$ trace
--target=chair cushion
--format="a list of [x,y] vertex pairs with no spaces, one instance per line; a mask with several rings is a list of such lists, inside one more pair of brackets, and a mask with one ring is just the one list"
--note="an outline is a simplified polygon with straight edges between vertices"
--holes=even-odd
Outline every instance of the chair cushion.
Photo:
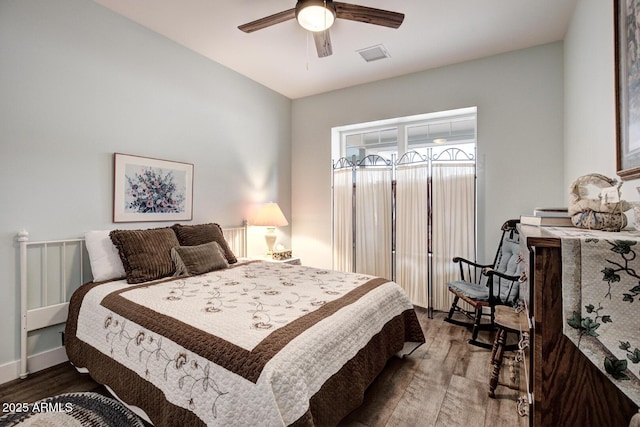
[[500,255],[496,263],[495,269],[500,272],[509,275],[514,275],[518,274],[518,262],[517,262],[520,250],[519,243],[518,234],[515,234],[513,238],[505,236],[501,249]]
[[499,287],[500,299],[503,303],[510,305],[514,305],[519,297],[519,291],[520,285],[519,281],[515,280],[513,282],[502,278],[500,285],[496,276],[494,279],[494,295],[498,295],[498,289]]
[[459,281],[448,282],[447,285],[450,289],[454,290],[464,295],[469,298],[479,301],[488,301],[489,297],[489,289],[485,286],[477,284],[459,280]]
[[[507,275],[515,276],[519,276],[521,272],[521,265],[518,261],[520,251],[519,238],[519,234],[516,233],[512,236],[505,236],[502,245],[500,255],[497,260],[495,268],[498,271]],[[494,295],[500,294],[500,300],[509,304],[513,304],[519,297],[519,281],[512,282],[503,279],[499,285],[499,277],[494,277],[493,283],[494,285]]]
[[[521,272],[522,263],[518,262],[520,252],[519,235],[515,230],[513,233],[504,235],[501,247],[495,263],[494,269],[501,273],[512,276],[519,276]],[[481,285],[460,280],[447,283],[449,288],[470,299],[478,301],[489,301],[489,290],[488,286]],[[519,282],[502,279],[497,276],[493,278],[493,293],[494,297],[498,297],[504,303],[513,305],[519,296]],[[486,283],[484,278],[482,284]]]

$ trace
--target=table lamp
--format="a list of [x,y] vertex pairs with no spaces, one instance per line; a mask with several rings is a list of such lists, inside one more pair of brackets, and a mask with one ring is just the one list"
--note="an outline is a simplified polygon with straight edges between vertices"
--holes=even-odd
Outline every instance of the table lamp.
[[251,225],[258,226],[263,226],[267,227],[267,231],[265,235],[265,239],[268,249],[267,255],[272,255],[274,246],[276,239],[275,228],[281,226],[285,226],[289,223],[276,202],[270,202],[263,205],[258,211],[254,217]]

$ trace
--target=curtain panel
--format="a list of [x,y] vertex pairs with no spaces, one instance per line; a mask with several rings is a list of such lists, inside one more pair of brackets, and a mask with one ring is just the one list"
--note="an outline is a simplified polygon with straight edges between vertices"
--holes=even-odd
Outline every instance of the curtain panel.
[[366,167],[356,169],[356,195],[355,199],[356,219],[356,272],[378,276],[391,280],[391,259],[392,195],[392,179],[391,168]]
[[429,200],[428,196],[429,172],[429,164],[424,163],[415,165],[399,166],[396,173],[396,282],[403,287],[413,304],[423,307],[429,307],[428,294],[429,250]]
[[433,268],[432,274],[433,286],[433,303],[434,309],[448,311],[454,296],[447,290],[446,283],[451,281],[458,280],[460,275],[458,266],[451,261],[456,255],[475,261],[475,166],[467,163],[435,163],[433,167],[433,221],[432,234]]
[[335,170],[333,174],[333,226],[333,268],[340,271],[351,272],[353,268],[353,172],[351,168],[346,169]]
[[451,293],[447,290],[446,283],[459,278],[458,266],[452,262],[455,255],[474,260],[476,255],[475,232],[475,164],[470,156],[461,161],[455,157],[459,151],[452,149],[448,156],[417,156],[405,163],[392,162],[388,167],[368,166],[334,170],[333,219],[333,265],[335,269],[374,275],[396,281],[407,293],[414,305],[448,312],[452,301]]

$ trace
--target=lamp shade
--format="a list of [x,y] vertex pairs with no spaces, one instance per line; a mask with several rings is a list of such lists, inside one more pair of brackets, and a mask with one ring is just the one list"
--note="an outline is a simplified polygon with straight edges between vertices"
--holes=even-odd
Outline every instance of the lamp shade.
[[259,226],[274,227],[285,226],[289,224],[283,213],[276,202],[270,202],[265,204],[261,207],[253,218],[252,225]]
[[296,5],[295,12],[298,23],[304,28],[310,31],[316,32],[325,30],[332,26],[334,22],[336,14],[335,7],[331,1],[317,0],[299,0]]

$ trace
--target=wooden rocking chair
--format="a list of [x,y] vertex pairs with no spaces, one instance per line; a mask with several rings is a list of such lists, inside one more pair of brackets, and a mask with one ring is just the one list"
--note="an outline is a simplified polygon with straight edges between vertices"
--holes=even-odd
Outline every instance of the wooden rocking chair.
[[[460,270],[460,280],[447,283],[448,290],[455,295],[451,308],[445,321],[451,323],[463,326],[472,327],[472,336],[468,343],[485,348],[491,348],[493,343],[477,341],[479,330],[494,329],[495,305],[515,305],[518,301],[520,280],[519,270],[520,254],[519,243],[519,234],[516,227],[520,220],[507,220],[502,227],[502,236],[494,260],[492,264],[482,264],[459,257],[454,257],[453,262],[459,264]],[[461,299],[473,307],[473,311],[464,310],[457,305]],[[481,323],[484,308],[488,308],[490,323]],[[460,314],[466,317],[466,321],[454,319],[454,314]]]

